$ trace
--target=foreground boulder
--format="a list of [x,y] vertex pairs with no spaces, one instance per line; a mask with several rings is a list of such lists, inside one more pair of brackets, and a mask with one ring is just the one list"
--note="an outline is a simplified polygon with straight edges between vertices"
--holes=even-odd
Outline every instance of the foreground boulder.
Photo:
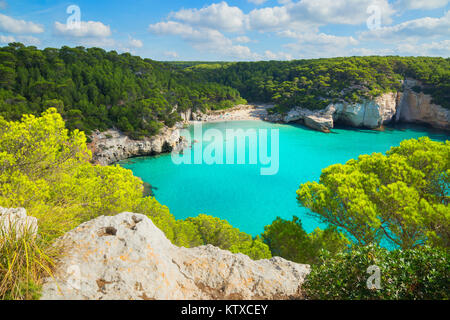
[[301,286],[310,269],[309,265],[301,265],[277,257],[267,260],[254,261],[242,254],[233,254],[210,245],[191,249],[175,247],[147,216],[131,213],[123,213],[116,216],[100,217],[81,225],[58,240],[56,245],[62,248],[64,253],[58,262],[53,277],[45,280],[42,299],[188,299],[302,299]]
[[37,235],[38,227],[37,219],[31,216],[27,216],[25,208],[6,208],[0,207],[0,237],[5,236],[9,234],[13,234],[17,239],[27,236],[35,237]]

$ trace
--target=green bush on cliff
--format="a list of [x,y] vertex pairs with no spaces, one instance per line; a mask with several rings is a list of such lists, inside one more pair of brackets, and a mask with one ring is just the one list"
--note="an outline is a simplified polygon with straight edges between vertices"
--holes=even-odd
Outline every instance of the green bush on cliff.
[[271,255],[268,246],[263,243],[259,237],[254,239],[249,235],[236,228],[234,228],[225,220],[202,214],[192,218],[187,218],[186,221],[196,226],[203,243],[210,244],[235,253],[239,252],[248,255],[254,259],[260,259],[271,258]]
[[[346,300],[374,299],[399,300],[449,299],[450,276],[449,274],[450,266],[448,250],[426,247],[415,249],[389,251],[375,246],[356,247],[352,250],[343,252],[333,256],[325,254],[321,256],[321,264],[313,266],[310,274],[303,285],[307,299]],[[379,270],[380,279],[379,283],[380,287],[376,288],[377,283],[375,269],[368,268],[375,265]]]
[[294,216],[292,221],[286,220],[279,217],[273,221],[271,225],[266,226],[262,238],[269,247],[273,256],[279,256],[291,261],[304,264],[316,264],[320,262],[319,254],[323,249],[333,255],[347,248],[350,242],[342,233],[338,232],[336,227],[331,226],[322,231],[319,227],[309,234],[304,230],[300,219]]

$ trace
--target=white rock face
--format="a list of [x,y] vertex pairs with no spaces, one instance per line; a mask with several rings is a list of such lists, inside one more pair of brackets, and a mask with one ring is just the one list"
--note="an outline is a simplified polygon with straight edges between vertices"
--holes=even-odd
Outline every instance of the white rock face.
[[450,130],[450,111],[438,105],[432,104],[432,96],[422,93],[417,93],[407,88],[404,92],[400,101],[397,116],[398,121],[414,123],[424,123],[440,129]]
[[432,97],[423,93],[416,93],[409,88],[419,83],[413,80],[409,80],[405,82],[404,93],[397,93],[393,92],[384,94],[372,100],[367,100],[361,103],[349,103],[343,102],[329,105],[325,110],[313,111],[298,107],[292,109],[284,117],[279,114],[270,115],[265,118],[268,121],[289,123],[290,122],[300,122],[313,129],[328,133],[334,126],[337,121],[355,127],[361,127],[373,129],[378,128],[390,122],[396,121],[427,124],[440,129],[450,130],[450,111],[440,106],[431,103]]
[[113,217],[101,217],[83,224],[58,240],[56,245],[64,248],[64,253],[57,265],[53,278],[45,279],[42,299],[200,299],[293,299],[302,298],[301,286],[310,269],[309,265],[301,265],[278,258],[267,260],[254,261],[242,254],[234,254],[209,245],[190,249],[175,247],[147,216],[131,213],[123,213]]
[[286,116],[282,117],[275,115],[268,116],[266,120],[271,121],[288,123],[293,122],[300,122],[313,129],[324,132],[329,132],[334,127],[334,123],[338,121],[354,127],[377,128],[384,124],[394,120],[396,112],[398,96],[396,93],[387,93],[375,99],[353,104],[344,102],[335,104],[330,104],[326,109],[315,111],[299,107],[294,108],[288,112]]
[[35,217],[27,216],[25,208],[9,209],[0,207],[0,237],[7,234],[13,233],[19,239],[25,235],[28,235],[34,237],[37,235],[38,227],[37,219]]
[[334,116],[335,121],[340,121],[355,127],[362,127],[374,129],[393,120],[396,113],[397,105],[397,93],[388,93],[378,97],[374,100],[368,100],[361,103],[350,104],[348,103],[339,103],[334,105],[336,110]]
[[[116,130],[110,130],[103,132],[95,132],[92,136],[92,142],[89,146],[93,154],[93,162],[103,165],[108,165],[118,161],[137,156],[145,156],[165,152],[169,152],[173,149],[180,150],[187,146],[187,141],[181,137],[179,129],[164,127],[159,134],[153,137],[142,140],[133,140]],[[168,147],[168,151],[164,149]]]

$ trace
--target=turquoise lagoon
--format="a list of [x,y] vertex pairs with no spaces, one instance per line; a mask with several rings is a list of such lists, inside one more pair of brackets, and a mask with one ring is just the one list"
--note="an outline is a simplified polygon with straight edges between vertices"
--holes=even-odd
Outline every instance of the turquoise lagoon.
[[[434,140],[445,141],[450,137],[446,133],[416,126],[398,126],[394,128],[387,128],[383,131],[363,130],[348,128],[336,128],[329,134],[314,131],[299,125],[288,125],[276,124],[259,121],[238,121],[203,124],[203,131],[213,128],[223,132],[227,129],[257,129],[279,129],[279,172],[274,175],[260,175],[260,169],[267,166],[259,164],[182,164],[174,164],[170,155],[136,158],[120,162],[121,166],[132,170],[134,174],[152,185],[155,197],[162,204],[167,206],[177,219],[182,219],[203,213],[224,219],[242,231],[255,235],[264,231],[264,226],[268,225],[278,216],[289,220],[295,215],[301,218],[305,230],[311,232],[317,227],[323,227],[316,218],[311,216],[308,210],[297,205],[296,192],[301,183],[309,181],[318,181],[323,168],[336,163],[344,163],[363,154],[378,152],[384,153],[393,146],[398,146],[402,140],[427,136]],[[203,148],[208,147],[207,143],[203,141]]]

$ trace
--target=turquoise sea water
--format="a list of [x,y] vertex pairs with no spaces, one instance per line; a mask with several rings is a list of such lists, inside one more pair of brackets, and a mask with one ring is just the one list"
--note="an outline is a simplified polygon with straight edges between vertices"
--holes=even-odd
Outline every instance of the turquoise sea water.
[[[435,140],[444,141],[450,137],[446,133],[415,126],[388,128],[384,131],[358,130],[349,128],[335,129],[333,133],[327,134],[311,130],[302,126],[274,124],[260,121],[240,121],[203,124],[203,131],[213,128],[223,132],[227,129],[279,129],[279,172],[275,175],[260,175],[260,169],[265,165],[237,164],[232,165],[222,164],[185,164],[177,165],[173,163],[170,155],[129,159],[120,163],[124,167],[132,170],[134,174],[153,186],[156,199],[161,203],[168,206],[178,220],[204,213],[228,220],[233,226],[253,235],[259,234],[278,216],[289,220],[294,215],[300,217],[306,231],[310,232],[320,225],[317,219],[308,215],[307,209],[299,207],[296,201],[296,191],[301,183],[318,180],[322,169],[336,163],[343,163],[362,154],[370,154],[374,152],[385,152],[393,146],[398,146],[402,140],[427,136]],[[207,143],[203,141],[203,148],[207,147]]]

